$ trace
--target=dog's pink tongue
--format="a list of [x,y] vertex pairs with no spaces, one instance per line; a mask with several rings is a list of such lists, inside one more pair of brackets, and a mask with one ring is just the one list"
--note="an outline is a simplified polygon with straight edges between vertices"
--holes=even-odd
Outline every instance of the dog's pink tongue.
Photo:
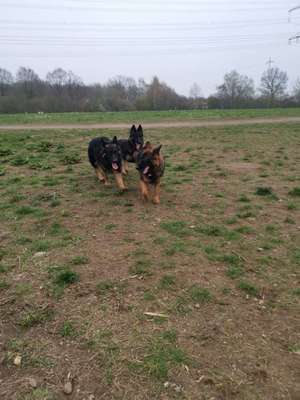
[[141,144],[137,144],[136,147],[137,150],[139,150],[141,146],[139,145]]
[[112,167],[114,170],[118,170],[118,166],[117,163],[112,163]]
[[150,167],[148,166],[143,170],[143,174],[147,174],[149,170]]

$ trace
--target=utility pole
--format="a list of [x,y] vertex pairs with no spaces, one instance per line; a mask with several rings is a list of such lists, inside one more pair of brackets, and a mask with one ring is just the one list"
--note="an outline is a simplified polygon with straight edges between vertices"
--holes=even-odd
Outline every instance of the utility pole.
[[272,64],[276,63],[270,58],[272,57],[270,57],[266,64],[268,65],[268,69],[271,69],[272,68]]

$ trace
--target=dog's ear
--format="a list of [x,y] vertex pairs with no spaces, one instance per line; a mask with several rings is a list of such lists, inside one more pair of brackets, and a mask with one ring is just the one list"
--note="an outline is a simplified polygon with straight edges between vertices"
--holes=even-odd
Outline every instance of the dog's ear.
[[131,133],[136,132],[136,126],[134,125],[133,124],[130,131]]
[[137,130],[140,134],[141,133],[142,136],[143,134],[143,129],[141,125],[139,125]]
[[150,142],[148,140],[143,147],[143,149],[151,149],[152,147]]
[[113,140],[112,141],[113,144],[118,144],[117,136],[114,136]]
[[159,155],[162,145],[157,146],[155,149],[154,147],[153,154],[154,155]]

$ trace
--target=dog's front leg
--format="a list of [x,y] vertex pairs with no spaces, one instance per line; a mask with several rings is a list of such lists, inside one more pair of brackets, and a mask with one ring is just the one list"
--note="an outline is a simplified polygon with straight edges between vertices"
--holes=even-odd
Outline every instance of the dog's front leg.
[[129,172],[129,167],[128,162],[126,159],[124,162],[124,167],[126,174]]
[[126,169],[126,162],[127,161],[123,160],[122,165],[122,174],[125,175],[126,175],[128,171]]
[[127,190],[127,188],[124,183],[123,178],[123,177],[122,173],[116,172],[114,172],[114,174],[116,182],[117,185],[120,190],[123,191]]
[[140,180],[140,187],[142,198],[145,201],[149,200],[149,189],[147,184],[142,180]]
[[155,204],[159,204],[160,202],[160,182],[159,182],[154,185],[154,192],[153,203]]
[[103,184],[107,186],[109,185],[107,177],[103,169],[99,166],[98,165],[95,169],[96,176],[97,176],[100,182],[105,183]]

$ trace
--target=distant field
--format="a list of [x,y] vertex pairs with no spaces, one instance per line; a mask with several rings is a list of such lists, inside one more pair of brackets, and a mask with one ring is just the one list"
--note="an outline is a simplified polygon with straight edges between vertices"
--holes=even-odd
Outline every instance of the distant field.
[[[220,127],[181,129],[146,129],[144,139],[163,144],[162,150],[166,158],[166,169],[161,192],[161,205],[143,204],[139,198],[137,172],[132,164],[126,182],[130,190],[121,195],[114,186],[102,187],[87,160],[87,143],[97,132],[56,130],[23,133],[0,132],[0,400],[60,400],[68,398],[79,400],[295,400],[300,398],[300,339],[299,335],[300,275],[300,124],[264,124],[256,126]],[[69,375],[74,393],[67,398],[62,392]],[[108,137],[117,131],[106,130]],[[127,114],[111,114],[116,118]],[[232,112],[230,117],[243,115]],[[96,114],[107,118],[110,114]]]
[[129,112],[110,112],[88,113],[63,113],[39,114],[35,113],[31,114],[0,114],[0,124],[31,124],[76,123],[126,123],[130,124],[134,122],[148,122],[202,120],[236,119],[284,117],[300,117],[300,108],[279,108],[277,109],[258,109],[236,110],[200,110],[178,111],[151,111]]

